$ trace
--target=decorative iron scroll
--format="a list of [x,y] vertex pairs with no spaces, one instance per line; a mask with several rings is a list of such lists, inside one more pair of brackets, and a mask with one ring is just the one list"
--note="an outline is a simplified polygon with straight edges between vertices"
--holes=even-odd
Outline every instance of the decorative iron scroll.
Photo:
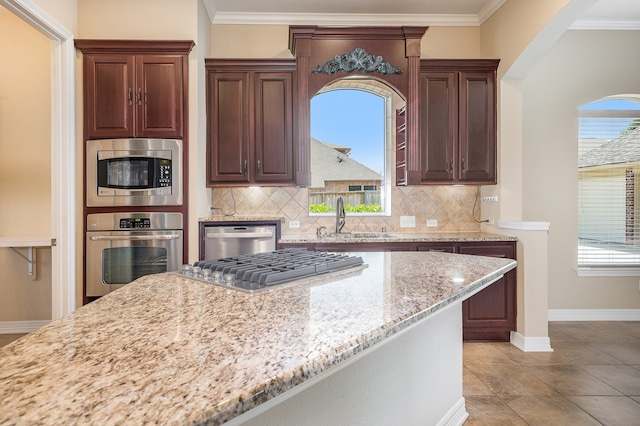
[[346,53],[342,55],[336,55],[334,60],[327,61],[324,65],[318,67],[312,70],[313,73],[319,73],[323,72],[329,74],[333,74],[341,70],[348,73],[355,71],[369,72],[373,72],[377,71],[382,74],[401,74],[402,71],[383,60],[382,56],[375,56],[366,52],[363,48],[357,47],[350,53]]

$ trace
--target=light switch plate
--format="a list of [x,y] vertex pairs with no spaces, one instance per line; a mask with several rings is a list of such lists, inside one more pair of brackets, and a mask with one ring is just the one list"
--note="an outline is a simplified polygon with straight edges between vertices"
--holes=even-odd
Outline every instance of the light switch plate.
[[294,220],[296,221],[289,221],[289,228],[296,229],[296,228],[300,228],[300,221]]
[[414,227],[416,226],[415,221],[415,216],[401,216],[400,219],[400,227]]

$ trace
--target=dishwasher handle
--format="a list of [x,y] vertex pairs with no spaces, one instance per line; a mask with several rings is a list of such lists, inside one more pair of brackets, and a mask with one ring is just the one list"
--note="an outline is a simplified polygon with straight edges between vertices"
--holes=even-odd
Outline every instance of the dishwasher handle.
[[261,238],[269,238],[273,237],[273,231],[266,229],[268,230],[262,230],[250,232],[207,232],[207,238]]

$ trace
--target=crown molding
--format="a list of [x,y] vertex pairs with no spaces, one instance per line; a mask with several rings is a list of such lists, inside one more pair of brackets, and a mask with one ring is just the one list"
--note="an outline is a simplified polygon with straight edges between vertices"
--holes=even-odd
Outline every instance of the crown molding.
[[570,29],[575,30],[617,30],[636,31],[640,30],[640,21],[624,21],[602,20],[578,20],[568,28]]
[[[221,12],[217,10],[216,0],[203,0],[207,13],[212,24],[246,24],[269,25],[313,25],[336,26],[480,26],[494,14],[507,0],[492,0],[477,14],[378,14],[306,13],[271,13]],[[577,20],[568,29],[585,30],[640,30],[640,21],[584,20]]]
[[483,7],[477,16],[480,25],[482,24],[500,8],[508,0],[493,0]]
[[244,13],[216,12],[212,20],[212,24],[251,24],[274,25],[313,25],[336,26],[479,26],[480,22],[477,15],[467,14],[436,15],[432,14],[352,14],[280,13]]

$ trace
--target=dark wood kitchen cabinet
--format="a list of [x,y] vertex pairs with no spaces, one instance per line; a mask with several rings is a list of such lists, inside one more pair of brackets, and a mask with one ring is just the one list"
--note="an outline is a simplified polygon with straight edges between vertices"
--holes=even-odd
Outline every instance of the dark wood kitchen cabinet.
[[421,184],[496,184],[496,73],[499,60],[458,60],[424,59],[420,62],[419,96]]
[[[464,301],[462,306],[463,316],[463,337],[465,341],[510,341],[510,332],[516,330],[516,269],[513,269],[491,285]],[[516,241],[484,241],[482,242],[391,242],[369,243],[336,243],[326,242],[301,244],[297,243],[281,243],[277,248],[304,248],[309,250],[342,252],[375,251],[431,251],[516,259]]]
[[[483,340],[498,341],[510,341],[510,332],[516,330],[516,270],[514,269],[507,273],[500,279],[463,302],[463,337],[465,341]],[[515,242],[505,242],[503,243],[468,243],[459,245],[459,253],[463,254],[516,259],[516,251]]]
[[277,185],[282,186],[294,184],[294,116],[295,60],[235,60],[207,59],[205,63],[207,75],[207,186],[242,185]]
[[76,40],[75,44],[84,53],[84,97],[85,101],[84,116],[85,139],[124,138],[130,137],[149,138],[184,138],[184,114],[186,107],[188,53],[194,45],[192,41],[122,41],[100,40]]

